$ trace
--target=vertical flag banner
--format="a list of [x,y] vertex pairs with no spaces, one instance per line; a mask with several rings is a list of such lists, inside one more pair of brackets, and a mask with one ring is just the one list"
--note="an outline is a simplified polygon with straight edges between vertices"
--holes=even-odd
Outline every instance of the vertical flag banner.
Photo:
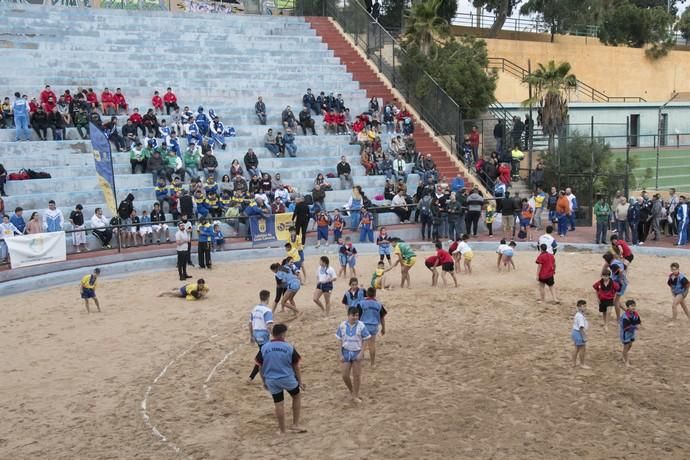
[[90,121],[89,126],[89,130],[95,165],[96,172],[99,184],[104,194],[105,202],[113,215],[117,212],[117,202],[110,142],[103,131]]

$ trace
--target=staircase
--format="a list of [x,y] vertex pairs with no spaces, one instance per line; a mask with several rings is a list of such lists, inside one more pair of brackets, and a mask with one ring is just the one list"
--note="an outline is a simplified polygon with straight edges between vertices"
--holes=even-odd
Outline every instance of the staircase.
[[[352,46],[327,17],[305,17],[311,26],[345,67],[348,72],[352,74],[354,80],[359,82],[361,88],[365,90],[368,98],[376,97],[385,102],[397,99],[392,92],[359,54],[356,49]],[[419,120],[415,120],[416,129],[414,134],[418,151],[424,154],[431,154],[437,166],[441,179],[445,178],[449,180],[462,172],[436,140],[422,126]],[[465,177],[466,187],[471,188],[473,179]],[[399,105],[405,101],[398,101]]]

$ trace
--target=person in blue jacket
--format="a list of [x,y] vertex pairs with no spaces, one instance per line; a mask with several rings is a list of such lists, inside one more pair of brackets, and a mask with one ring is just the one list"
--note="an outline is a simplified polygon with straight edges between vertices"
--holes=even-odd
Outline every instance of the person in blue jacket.
[[22,136],[26,142],[30,140],[29,121],[29,106],[26,97],[21,97],[19,92],[14,92],[15,100],[12,106],[12,110],[15,126],[15,141],[19,141]]

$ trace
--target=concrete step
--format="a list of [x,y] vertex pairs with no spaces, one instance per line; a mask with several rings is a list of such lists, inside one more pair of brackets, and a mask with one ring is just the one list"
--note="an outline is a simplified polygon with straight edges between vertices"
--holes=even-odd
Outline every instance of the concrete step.
[[[98,188],[98,178],[94,175],[79,177],[77,181],[74,177],[60,177],[48,179],[41,179],[17,181],[8,181],[6,185],[7,193],[12,196],[37,193],[54,192],[60,193],[71,192],[78,192],[84,190],[94,190]],[[115,183],[118,188],[132,189],[133,188],[143,188],[151,186],[151,179],[150,175],[140,175],[125,174],[115,176]]]

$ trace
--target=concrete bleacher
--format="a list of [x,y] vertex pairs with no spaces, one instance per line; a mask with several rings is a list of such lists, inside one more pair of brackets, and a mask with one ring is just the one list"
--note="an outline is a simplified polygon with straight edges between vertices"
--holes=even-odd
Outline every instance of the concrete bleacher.
[[[367,109],[367,95],[305,21],[297,17],[222,16],[146,11],[131,12],[91,9],[33,7],[26,5],[0,3],[0,29],[6,31],[0,39],[4,77],[0,83],[0,97],[11,96],[16,90],[36,98],[47,83],[58,96],[67,88],[74,94],[78,87],[93,88],[99,96],[104,87],[121,87],[131,108],[138,107],[143,114],[149,107],[153,91],[173,87],[181,107],[187,105],[195,112],[198,106],[215,110],[227,127],[235,127],[237,137],[227,139],[227,150],[215,150],[219,165],[219,177],[228,173],[231,161],[237,158],[243,166],[243,155],[252,147],[259,157],[259,168],[273,175],[280,171],[283,181],[307,194],[317,174],[334,172],[341,155],[345,155],[352,166],[356,182],[371,199],[383,193],[384,176],[365,177],[359,162],[359,147],[350,145],[348,136],[324,135],[321,117],[315,117],[318,136],[302,136],[300,127],[296,131],[297,158],[274,158],[263,146],[263,137],[269,127],[281,132],[280,113],[289,104],[296,115],[301,108],[301,97],[309,86],[317,96],[320,91],[342,93],[353,115]],[[52,179],[8,182],[5,206],[10,213],[16,206],[23,206],[27,220],[33,210],[45,210],[48,200],[54,199],[67,217],[77,203],[82,203],[87,221],[96,207],[105,207],[103,195],[98,185],[89,141],[80,140],[75,128],[67,128],[67,140],[40,142],[32,130],[32,142],[14,142],[14,129],[0,130],[0,162],[11,172],[26,168],[48,172]],[[137,210],[150,209],[154,201],[153,183],[150,174],[130,174],[129,154],[112,152],[119,201],[133,192]],[[351,193],[340,189],[339,179],[329,179],[335,190],[327,192],[326,205],[329,209],[343,206]],[[252,108],[260,94],[268,108],[268,125],[260,125]],[[394,213],[380,215],[380,224],[389,225],[398,221]],[[92,237],[89,246],[98,247]],[[120,115],[120,126],[127,117]]]

